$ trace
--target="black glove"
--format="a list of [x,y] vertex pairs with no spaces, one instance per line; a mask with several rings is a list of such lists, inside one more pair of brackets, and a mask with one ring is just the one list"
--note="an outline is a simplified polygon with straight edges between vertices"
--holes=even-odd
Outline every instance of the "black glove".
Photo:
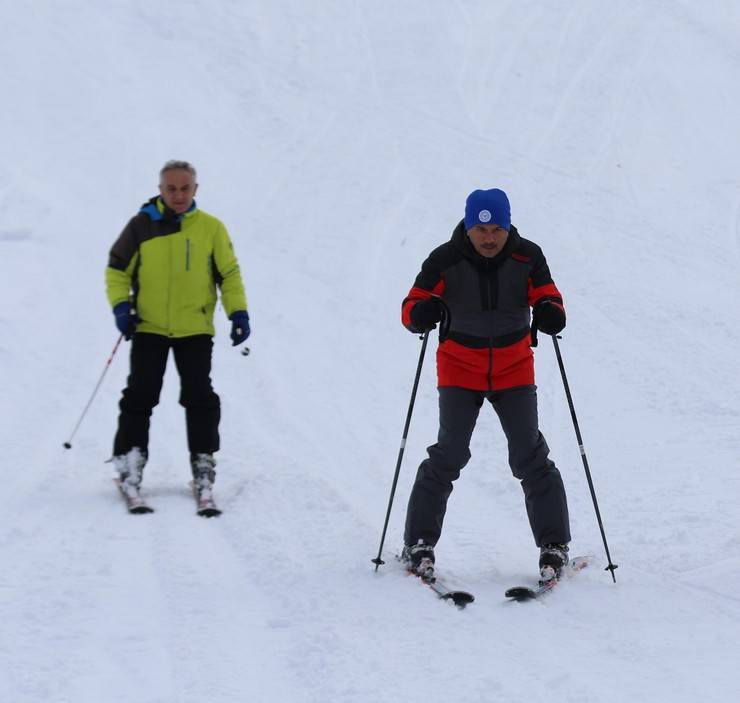
[[420,330],[430,330],[435,328],[436,324],[442,320],[443,314],[443,308],[438,298],[433,297],[419,302],[411,308],[410,319],[414,327]]
[[546,334],[552,335],[557,334],[564,329],[566,322],[566,317],[564,309],[560,304],[553,301],[544,301],[537,304],[533,311],[533,323],[537,329]]

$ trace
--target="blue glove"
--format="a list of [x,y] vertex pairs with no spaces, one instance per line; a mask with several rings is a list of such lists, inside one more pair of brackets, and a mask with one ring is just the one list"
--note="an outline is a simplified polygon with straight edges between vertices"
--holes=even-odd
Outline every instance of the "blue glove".
[[249,337],[250,333],[249,314],[245,311],[235,311],[230,317],[232,324],[232,330],[230,336],[232,340],[232,346],[236,346],[244,342]]
[[130,340],[134,333],[137,325],[141,320],[132,308],[132,304],[128,301],[124,301],[114,306],[113,311],[115,318],[116,325],[119,330],[124,336],[126,340]]

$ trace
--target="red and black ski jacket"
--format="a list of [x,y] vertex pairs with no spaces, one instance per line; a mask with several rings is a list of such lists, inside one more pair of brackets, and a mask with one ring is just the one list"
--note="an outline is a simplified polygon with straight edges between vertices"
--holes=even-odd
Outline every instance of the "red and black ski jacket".
[[438,295],[450,310],[449,333],[437,349],[438,387],[453,386],[485,391],[495,391],[534,383],[534,368],[530,329],[531,320],[530,309],[545,300],[563,306],[562,296],[553,281],[544,255],[538,245],[520,236],[515,227],[511,227],[505,246],[496,257],[486,258],[477,253],[466,233],[464,222],[459,222],[450,240],[435,249],[424,262],[412,288],[402,304],[402,322],[410,331],[418,333],[411,320],[410,311],[420,301]]

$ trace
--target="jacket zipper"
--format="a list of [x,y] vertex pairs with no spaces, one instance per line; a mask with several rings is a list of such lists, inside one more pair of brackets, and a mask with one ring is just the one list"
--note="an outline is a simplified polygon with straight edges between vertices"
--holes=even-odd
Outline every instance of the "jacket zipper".
[[186,240],[186,255],[185,270],[189,272],[190,256],[190,240],[188,237]]
[[166,304],[167,308],[167,333],[170,338],[172,335],[171,322],[172,316],[171,311],[172,289],[172,276],[175,263],[173,260],[173,250],[172,236],[167,236],[168,246],[168,257],[167,255],[168,271],[167,300]]
[[[488,350],[489,354],[488,375],[488,388],[489,392],[493,391],[493,337],[489,334],[489,340]],[[487,297],[487,310],[492,310],[491,280],[491,276],[487,275],[486,287]]]

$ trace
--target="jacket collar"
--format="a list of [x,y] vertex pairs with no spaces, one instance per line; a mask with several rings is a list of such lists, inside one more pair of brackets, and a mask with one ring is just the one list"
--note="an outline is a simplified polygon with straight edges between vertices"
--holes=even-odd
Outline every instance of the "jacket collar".
[[166,206],[161,196],[154,196],[146,203],[141,207],[140,212],[144,213],[149,216],[152,221],[175,221],[180,222],[183,218],[188,217],[195,213],[197,206],[195,200],[190,208],[185,213],[177,214],[173,210]]
[[512,252],[516,250],[521,240],[521,238],[516,228],[512,225],[510,228],[508,237],[506,243],[503,248],[496,256],[489,258],[480,255],[475,249],[467,234],[463,219],[454,229],[451,239],[452,243],[461,251],[463,255],[477,267],[487,269],[491,267],[500,265],[500,263],[509,257]]

